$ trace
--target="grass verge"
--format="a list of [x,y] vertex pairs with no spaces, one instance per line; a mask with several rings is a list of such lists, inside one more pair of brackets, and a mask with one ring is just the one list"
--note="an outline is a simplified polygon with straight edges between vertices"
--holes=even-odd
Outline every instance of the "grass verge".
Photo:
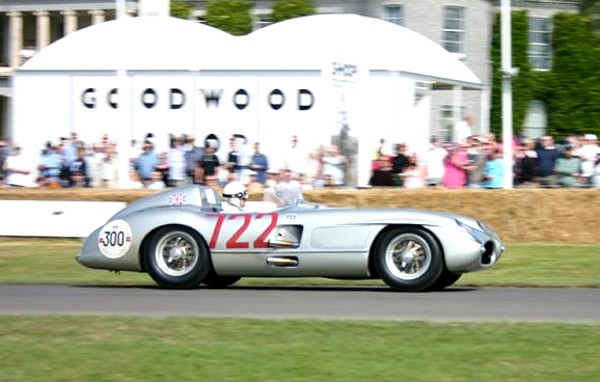
[[473,381],[596,381],[600,371],[600,326],[553,324],[443,324],[408,322],[397,323],[341,321],[285,320],[279,321],[215,319],[168,318],[162,319],[115,317],[0,317],[0,373],[4,382],[101,381],[307,381]]
[[[579,245],[537,244],[510,244],[507,251],[496,266],[490,270],[463,275],[456,285],[483,286],[523,286],[600,287],[600,258],[598,245]],[[0,237],[0,283],[40,283],[136,285],[153,284],[152,280],[145,274],[126,272],[116,274],[105,271],[88,269],[78,264],[74,258],[82,243],[81,239],[10,238]],[[381,285],[379,280],[353,281],[345,281],[316,278],[296,278],[292,279],[270,278],[245,278],[240,281],[240,285],[311,285],[346,284]]]
[[[600,325],[541,324],[525,323],[446,323],[315,320],[266,320],[171,317],[167,318],[40,316],[0,316],[0,378],[1,382],[140,381],[328,381],[481,381],[497,382],[524,381],[596,381],[600,371]],[[514,244],[493,270],[465,275],[458,283],[463,285],[600,287],[600,258],[597,245]],[[82,267],[73,261],[82,241],[77,239],[0,238],[0,283],[43,283],[121,285],[154,284],[147,275],[132,273],[113,274]],[[320,279],[269,279],[247,278],[240,282],[247,285],[373,284],[379,281],[343,281]]]

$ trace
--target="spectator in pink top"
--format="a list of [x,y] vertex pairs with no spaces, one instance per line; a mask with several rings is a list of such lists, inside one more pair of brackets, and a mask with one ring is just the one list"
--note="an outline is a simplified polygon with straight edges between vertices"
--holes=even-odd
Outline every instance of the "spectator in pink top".
[[445,170],[443,180],[443,186],[446,188],[461,188],[465,186],[467,182],[467,175],[466,170],[468,167],[468,155],[466,149],[462,144],[448,150],[448,154],[445,160]]

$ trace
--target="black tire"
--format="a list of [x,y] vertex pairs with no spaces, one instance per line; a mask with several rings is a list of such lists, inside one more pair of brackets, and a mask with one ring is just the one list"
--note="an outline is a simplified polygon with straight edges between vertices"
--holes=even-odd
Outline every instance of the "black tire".
[[239,276],[220,276],[215,273],[212,269],[207,276],[203,279],[202,284],[203,284],[211,288],[224,288],[234,284],[242,278]]
[[426,230],[416,227],[394,228],[383,235],[377,246],[375,256],[375,266],[382,280],[394,290],[403,291],[424,291],[433,285],[439,278],[444,268],[442,251],[436,239]]
[[459,280],[462,274],[453,273],[444,268],[440,276],[429,289],[433,291],[439,290],[437,291],[442,290],[452,285]]
[[160,229],[151,237],[144,254],[148,272],[154,281],[162,287],[172,289],[187,289],[197,287],[210,271],[210,262],[208,250],[204,240],[195,232],[187,228],[179,226],[168,226]]

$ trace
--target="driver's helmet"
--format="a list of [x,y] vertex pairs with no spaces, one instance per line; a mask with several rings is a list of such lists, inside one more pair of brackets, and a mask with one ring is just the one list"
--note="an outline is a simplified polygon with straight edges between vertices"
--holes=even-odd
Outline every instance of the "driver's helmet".
[[235,181],[226,185],[223,190],[223,197],[228,199],[230,203],[232,203],[240,207],[240,201],[242,200],[246,201],[248,198],[248,192],[245,186],[241,182]]

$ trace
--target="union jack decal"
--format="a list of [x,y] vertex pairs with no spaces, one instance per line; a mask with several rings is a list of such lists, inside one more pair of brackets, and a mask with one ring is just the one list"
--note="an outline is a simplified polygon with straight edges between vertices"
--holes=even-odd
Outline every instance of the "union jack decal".
[[186,200],[186,196],[187,195],[179,193],[181,194],[173,194],[169,196],[169,204],[172,205],[179,205],[183,204]]

